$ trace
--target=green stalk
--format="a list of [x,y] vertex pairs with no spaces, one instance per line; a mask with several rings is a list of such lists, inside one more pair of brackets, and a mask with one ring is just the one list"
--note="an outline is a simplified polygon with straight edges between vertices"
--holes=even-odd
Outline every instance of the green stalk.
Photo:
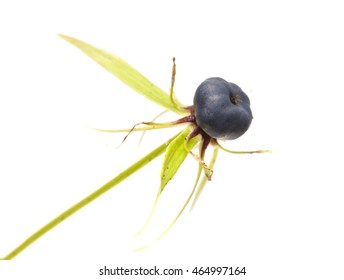
[[166,149],[169,144],[177,135],[167,141],[145,156],[115,177],[111,180],[95,191],[59,215],[41,228],[29,237],[22,243],[2,259],[4,260],[8,260],[12,259],[45,234],[66,219],[94,200],[102,195],[114,187],[144,166],[163,153]]

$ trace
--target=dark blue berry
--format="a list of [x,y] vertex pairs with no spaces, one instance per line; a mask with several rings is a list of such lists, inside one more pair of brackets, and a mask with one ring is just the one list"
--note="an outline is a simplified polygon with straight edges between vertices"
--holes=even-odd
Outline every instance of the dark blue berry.
[[237,138],[244,134],[248,129],[251,123],[253,117],[250,107],[250,101],[247,95],[243,92],[241,88],[234,83],[230,83],[221,78],[209,78],[200,84],[196,91],[194,98],[194,106],[196,122],[199,127],[212,138],[223,140],[232,140]]

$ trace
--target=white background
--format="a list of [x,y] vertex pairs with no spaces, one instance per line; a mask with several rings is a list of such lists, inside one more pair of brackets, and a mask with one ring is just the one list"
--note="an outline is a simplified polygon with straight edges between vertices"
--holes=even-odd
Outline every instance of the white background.
[[[138,147],[139,134],[134,134],[117,150],[124,136],[91,131],[85,125],[107,128],[130,127],[137,122],[150,120],[163,109],[143,98],[122,84],[78,50],[58,37],[57,33],[70,35],[119,55],[165,91],[169,89],[172,56],[177,58],[176,94],[184,104],[190,105],[196,88],[206,77],[219,76],[240,85],[250,97],[254,119],[250,130],[242,137],[224,145],[232,149],[272,149],[273,154],[239,155],[220,153],[212,182],[208,184],[194,211],[186,213],[162,240],[147,250],[137,253],[131,251],[157,236],[179,210],[192,186],[197,166],[196,160],[189,158],[164,193],[152,225],[145,235],[137,238],[132,237],[144,222],[152,205],[159,182],[161,157],[117,187],[58,226],[18,256],[17,262],[0,262],[0,273],[9,279],[59,279],[73,276],[77,279],[103,279],[97,274],[101,267],[177,267],[191,270],[195,266],[245,266],[247,273],[242,279],[343,279],[343,189],[342,166],[343,123],[343,19],[341,1],[82,1],[2,1],[0,5],[0,134],[0,257],[7,253],[45,223],[113,177],[132,163],[176,132],[160,131],[147,133],[142,146]],[[190,272],[184,279],[192,278]]]

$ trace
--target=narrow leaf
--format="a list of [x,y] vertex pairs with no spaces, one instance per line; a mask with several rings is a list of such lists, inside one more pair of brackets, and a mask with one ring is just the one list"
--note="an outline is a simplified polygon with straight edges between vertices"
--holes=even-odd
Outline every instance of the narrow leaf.
[[144,225],[138,232],[136,236],[142,233],[148,225],[152,217],[158,203],[161,194],[163,190],[166,186],[168,182],[172,179],[187,156],[190,150],[201,140],[201,136],[197,136],[189,140],[187,138],[193,129],[193,126],[188,126],[169,143],[166,149],[165,154],[165,158],[162,166],[160,188],[159,186],[154,204],[149,216]]
[[192,126],[188,126],[172,141],[169,144],[166,150],[161,172],[161,176],[160,193],[165,188],[168,182],[172,179],[182,163],[185,159],[189,152],[200,140],[201,136],[199,135],[187,141],[188,136],[194,128]]
[[[95,61],[127,85],[136,91],[150,100],[169,110],[181,115],[186,114],[185,110],[181,110],[172,103],[170,98],[168,94],[155,85],[136,70],[132,67],[126,62],[120,58],[104,50],[102,50],[84,42],[74,38],[64,35],[58,35],[78,48]],[[181,104],[177,103],[177,106],[181,107]]]
[[[198,170],[195,182],[192,190],[183,206],[177,215],[171,223],[156,239],[142,247],[139,248],[133,251],[140,251],[145,249],[149,247],[155,243],[163,237],[173,226],[177,221],[189,203],[193,195],[194,194],[198,184],[202,170],[202,166],[199,164]],[[142,232],[148,224],[153,213],[152,212],[144,227],[138,234]]]

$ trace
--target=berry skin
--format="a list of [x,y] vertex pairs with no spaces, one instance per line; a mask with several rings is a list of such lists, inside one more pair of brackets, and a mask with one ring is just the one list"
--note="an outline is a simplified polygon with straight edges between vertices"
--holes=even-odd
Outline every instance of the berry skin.
[[221,78],[216,77],[207,79],[198,86],[194,98],[194,106],[196,122],[199,127],[203,129],[204,132],[213,138],[221,140],[233,140],[244,134],[248,129],[253,118],[250,106],[250,100],[240,87],[233,83],[232,84]]

